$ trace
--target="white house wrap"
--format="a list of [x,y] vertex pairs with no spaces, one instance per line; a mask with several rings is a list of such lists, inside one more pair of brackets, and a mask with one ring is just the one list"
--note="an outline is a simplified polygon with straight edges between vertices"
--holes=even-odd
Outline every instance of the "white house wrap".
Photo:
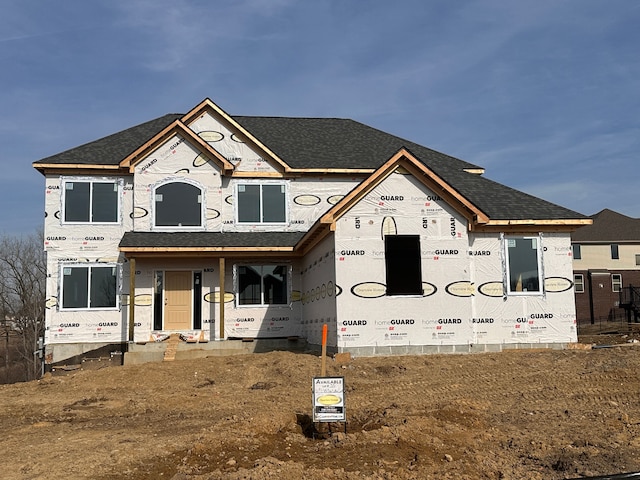
[[47,362],[54,363],[81,352],[111,344],[153,342],[177,333],[185,342],[228,342],[238,339],[302,338],[313,345],[321,342],[323,324],[328,326],[330,348],[361,355],[472,351],[535,346],[560,347],[577,340],[571,262],[570,231],[591,221],[579,214],[485,179],[481,168],[349,120],[230,116],[207,98],[186,115],[169,115],[33,163],[45,176],[45,246],[48,267],[46,323]]

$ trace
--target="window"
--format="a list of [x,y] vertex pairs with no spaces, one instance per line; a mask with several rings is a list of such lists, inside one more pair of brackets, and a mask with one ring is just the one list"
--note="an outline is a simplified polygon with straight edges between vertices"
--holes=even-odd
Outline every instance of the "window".
[[154,295],[153,330],[162,330],[163,322],[164,289],[164,271],[156,271],[154,281]]
[[508,294],[541,294],[543,283],[541,277],[541,263],[539,243],[538,238],[528,237],[506,237],[507,282]]
[[640,265],[640,254],[636,254],[635,256],[635,260],[636,266]]
[[101,266],[62,266],[62,309],[108,309],[117,307],[117,267],[113,265]]
[[584,293],[584,278],[582,274],[574,274],[574,284],[575,292],[578,293]]
[[119,219],[119,182],[103,180],[99,181],[69,181],[63,181],[63,220],[67,223],[117,223]]
[[238,223],[286,223],[286,186],[282,183],[270,183],[268,184],[237,184],[237,219]]
[[611,259],[619,259],[619,253],[618,244],[612,244],[610,245],[611,249]]
[[388,235],[384,237],[385,243],[386,290],[386,295],[422,295],[423,291],[422,286],[420,240],[419,236],[415,235]]
[[155,190],[155,226],[162,227],[200,227],[202,224],[202,192],[200,188],[189,183],[183,182],[171,182],[157,187]]
[[572,247],[573,252],[572,255],[575,260],[581,259],[581,245],[579,244],[573,244]]
[[238,305],[282,305],[287,304],[287,294],[288,290],[287,279],[287,267],[282,265],[237,266],[237,277]]
[[611,279],[612,277],[612,291],[615,292],[620,292],[622,288],[622,275],[620,274],[612,274]]

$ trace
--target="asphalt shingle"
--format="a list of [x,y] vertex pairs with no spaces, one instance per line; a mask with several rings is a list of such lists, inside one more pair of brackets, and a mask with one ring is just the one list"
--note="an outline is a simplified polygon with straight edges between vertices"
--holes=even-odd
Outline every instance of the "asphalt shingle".
[[[349,119],[234,116],[235,120],[291,167],[295,169],[377,169],[399,150],[405,148],[443,179],[453,188],[479,208],[493,220],[533,220],[586,219],[586,216],[495,182],[481,175],[464,171],[480,167]],[[183,114],[169,114],[33,163],[36,167],[40,164],[117,165],[130,153],[143,144],[175,120],[181,118]]]
[[605,243],[640,242],[640,219],[632,218],[609,209],[605,209],[590,217],[594,220],[592,225],[585,226],[578,229],[572,233],[572,241],[578,243],[582,242],[586,243],[591,242],[596,243],[600,242]]
[[33,165],[44,164],[67,164],[90,165],[117,165],[127,156],[174,121],[182,117],[182,114],[169,114],[94,141],[37,161]]
[[126,232],[120,242],[119,247],[150,247],[178,248],[182,247],[191,248],[220,247],[294,247],[306,232]]

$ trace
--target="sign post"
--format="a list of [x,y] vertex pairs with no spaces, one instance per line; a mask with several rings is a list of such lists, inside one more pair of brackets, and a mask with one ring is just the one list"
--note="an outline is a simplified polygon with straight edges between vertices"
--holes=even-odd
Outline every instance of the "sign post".
[[327,336],[328,325],[324,324],[322,330],[321,374],[321,377],[313,377],[313,386],[312,390],[313,402],[313,422],[319,422],[326,423],[330,435],[331,433],[330,423],[340,422],[345,424],[345,434],[346,432],[346,419],[344,377],[326,377],[326,358]]

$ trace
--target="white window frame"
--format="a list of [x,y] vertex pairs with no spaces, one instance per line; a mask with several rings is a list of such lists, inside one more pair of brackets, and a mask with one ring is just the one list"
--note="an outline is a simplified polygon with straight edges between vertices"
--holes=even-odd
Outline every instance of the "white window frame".
[[576,293],[583,293],[585,292],[584,285],[584,275],[582,274],[574,274],[574,289]]
[[[611,274],[611,278],[612,292],[620,292],[623,287],[623,285],[622,274]],[[617,290],[616,288],[617,285]]]
[[[243,180],[241,181],[237,181],[234,187],[234,220],[236,225],[243,226],[251,226],[258,225],[267,226],[271,225],[278,226],[289,225],[289,184],[287,181],[279,180]],[[238,197],[240,189],[244,185],[257,185],[261,187],[260,202],[260,216],[262,219],[263,215],[262,186],[271,185],[278,185],[284,187],[284,208],[285,218],[283,222],[265,222],[261,220],[257,222],[241,222],[239,219],[239,204]]]
[[[544,285],[543,262],[542,256],[543,250],[541,243],[542,238],[538,235],[533,236],[529,235],[505,235],[503,239],[503,248],[505,263],[505,271],[504,271],[506,291],[508,296],[540,296],[544,295]],[[520,240],[535,240],[536,258],[536,265],[539,290],[529,291],[525,290],[521,291],[511,289],[511,261],[509,253],[509,248],[513,241]]]
[[[61,263],[59,266],[59,296],[60,300],[58,306],[60,311],[118,311],[120,308],[120,299],[122,276],[122,268],[120,264],[114,263]],[[91,296],[91,273],[94,268],[111,268],[115,269],[115,306],[92,307],[90,304]],[[64,307],[64,277],[66,273],[65,269],[77,269],[84,268],[88,269],[87,288],[87,306],[79,307]]]
[[[61,193],[60,200],[61,204],[60,213],[60,220],[63,225],[120,225],[122,222],[122,196],[124,181],[122,178],[114,177],[61,177]],[[116,220],[112,222],[98,221],[91,220],[93,197],[93,183],[114,183],[117,187],[117,203]],[[88,183],[91,185],[90,189],[89,214],[90,218],[86,221],[66,221],[66,207],[67,197],[66,199],[67,184],[72,184],[74,183]]]
[[[205,209],[206,205],[205,196],[205,188],[199,183],[187,178],[172,178],[168,179],[165,179],[154,185],[151,191],[152,228],[156,231],[199,231],[205,229]],[[156,225],[156,201],[157,189],[173,183],[181,183],[188,184],[200,190],[199,198],[200,200],[200,225],[195,226],[191,225]]]

